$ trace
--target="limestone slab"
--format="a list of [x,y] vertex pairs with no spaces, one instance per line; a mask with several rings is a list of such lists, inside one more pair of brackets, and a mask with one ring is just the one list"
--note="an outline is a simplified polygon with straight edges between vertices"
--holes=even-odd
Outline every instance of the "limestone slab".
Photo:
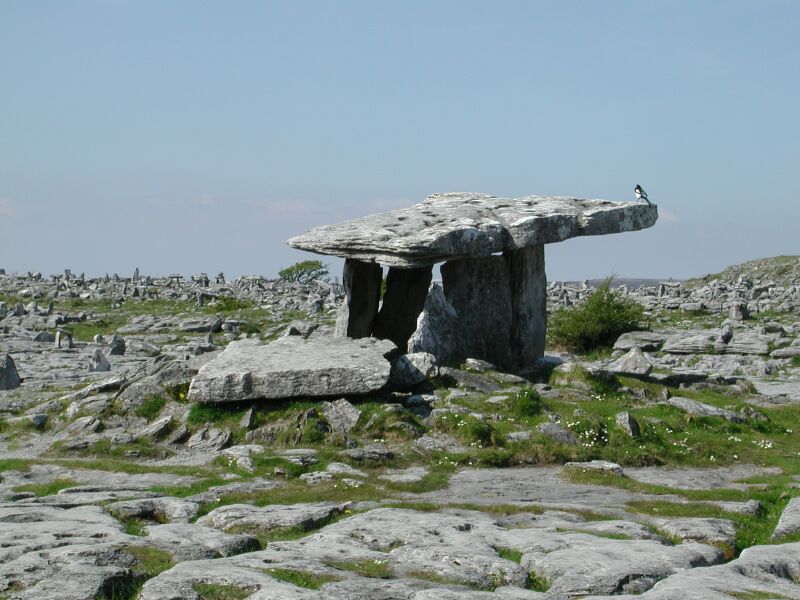
[[387,383],[390,372],[390,363],[385,357],[396,349],[392,341],[369,338],[356,339],[327,337],[304,339],[299,336],[287,336],[266,345],[250,340],[234,341],[216,358],[203,366],[193,379],[188,394],[189,401],[212,403],[262,399],[282,399],[300,397],[320,397],[364,394],[378,390]]
[[529,196],[517,198],[502,198],[476,193],[446,193],[432,195],[420,204],[385,213],[367,216],[338,224],[318,227],[287,241],[290,246],[317,253],[333,255],[399,267],[420,267],[456,258],[489,256],[496,253],[561,241],[577,236],[607,234],[638,230],[652,226],[658,218],[657,207],[643,203],[580,199],[555,196]]

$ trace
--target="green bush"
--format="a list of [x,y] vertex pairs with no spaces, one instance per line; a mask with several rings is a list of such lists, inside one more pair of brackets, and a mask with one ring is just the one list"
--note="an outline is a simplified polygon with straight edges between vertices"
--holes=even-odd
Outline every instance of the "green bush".
[[299,262],[278,272],[279,276],[283,281],[292,282],[307,283],[314,280],[326,277],[328,274],[327,266],[320,261],[316,260],[310,260]]
[[544,407],[540,395],[533,389],[527,388],[517,392],[512,400],[511,411],[515,418],[522,418],[535,416],[541,413]]
[[583,305],[556,311],[549,319],[549,333],[551,341],[555,346],[578,352],[587,352],[598,348],[612,345],[619,335],[626,332],[647,328],[643,307],[633,300],[621,298],[610,288],[610,278],[594,291]]

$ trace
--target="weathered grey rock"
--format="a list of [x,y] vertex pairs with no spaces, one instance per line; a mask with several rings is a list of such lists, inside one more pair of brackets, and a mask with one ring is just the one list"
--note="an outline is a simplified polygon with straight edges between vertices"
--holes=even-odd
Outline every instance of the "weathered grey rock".
[[422,312],[417,319],[417,327],[408,342],[408,352],[413,353],[425,352],[437,357],[440,362],[455,354],[457,332],[460,330],[458,313],[446,299],[441,285],[434,283],[430,288]]
[[628,437],[636,438],[640,437],[641,432],[639,424],[635,418],[627,411],[619,412],[615,417],[615,423]]
[[771,537],[772,541],[778,540],[783,537],[797,533],[800,529],[800,497],[791,498],[784,509]]
[[160,498],[148,498],[136,500],[126,500],[109,504],[104,507],[118,518],[123,520],[133,518],[163,522],[169,522],[188,523],[195,517],[200,507],[199,503],[177,498],[164,497]]
[[652,371],[653,367],[650,362],[639,347],[633,346],[628,353],[616,360],[610,363],[607,368],[614,373],[623,375],[646,376]]
[[614,350],[627,351],[634,347],[637,347],[644,351],[656,351],[660,349],[667,337],[665,334],[655,332],[639,331],[635,331],[622,334],[617,340],[614,345]]
[[726,519],[708,518],[672,518],[668,519],[657,519],[653,522],[663,531],[668,534],[679,538],[685,541],[689,540],[713,544],[725,544],[732,548],[735,541],[736,531],[732,522]]
[[114,335],[110,344],[108,352],[110,356],[121,356],[125,354],[126,350],[126,344],[124,338],[118,335]]
[[232,504],[215,509],[197,520],[199,524],[225,531],[238,530],[256,530],[264,532],[279,528],[299,527],[305,529],[312,529],[334,516],[339,514],[349,506],[347,503],[325,503],[282,505],[271,505],[263,507],[257,507],[245,504]]
[[417,352],[414,353],[402,355],[393,361],[390,374],[390,385],[396,389],[403,389],[411,387],[438,375],[439,371],[438,362],[435,356],[426,352]]
[[93,351],[89,361],[89,372],[107,372],[111,370],[111,366],[109,362],[103,354],[101,350],[98,348]]
[[147,536],[143,541],[144,544],[166,550],[172,554],[177,561],[190,561],[231,556],[259,549],[257,537],[246,532],[231,534],[221,532],[212,528],[183,523],[171,523],[146,526]]
[[40,331],[34,336],[33,341],[40,343],[55,343],[55,336],[51,333],[47,331]]
[[769,346],[770,338],[754,333],[739,332],[734,334],[731,340],[725,348],[725,353],[738,354],[768,355],[769,351]]
[[729,309],[729,318],[734,321],[743,321],[750,318],[749,310],[746,303],[732,303]]
[[[744,597],[800,598],[800,586],[796,582],[796,575],[800,570],[800,543],[778,545],[760,545],[745,549],[738,558],[725,564],[683,570],[662,579],[651,589],[640,595],[614,595],[615,600],[712,600],[730,600],[732,592]],[[585,596],[583,600],[602,600],[605,596]]]
[[583,471],[594,471],[607,472],[621,477],[625,475],[622,468],[619,464],[613,462],[601,460],[590,460],[592,461],[580,462],[569,462],[565,463],[564,468],[569,469],[575,469]]
[[338,311],[335,331],[335,335],[339,337],[361,338],[371,336],[378,313],[382,276],[382,270],[379,264],[372,262],[365,262],[349,258],[345,262],[343,277],[343,281],[346,297]]
[[796,356],[800,356],[800,346],[789,346],[789,347],[774,349],[770,354],[771,357],[781,359],[787,358],[791,358]]
[[422,267],[458,257],[485,257],[496,253],[561,241],[576,236],[615,233],[651,227],[657,219],[657,208],[646,204],[547,196],[530,196],[519,198],[500,198],[474,193],[433,194],[420,204],[386,213],[369,216],[339,224],[318,227],[288,241],[289,246],[322,254],[329,254],[400,267]]
[[578,440],[574,434],[557,423],[551,422],[544,422],[537,427],[537,431],[543,435],[559,443],[570,445],[578,445]]
[[674,406],[692,415],[704,417],[720,417],[733,422],[741,423],[747,420],[741,415],[729,410],[723,409],[687,398],[677,397],[673,397],[666,400],[667,404]]
[[719,332],[713,331],[694,332],[690,331],[671,336],[667,339],[662,348],[664,352],[676,354],[693,354],[714,352],[719,346]]
[[0,360],[0,390],[12,390],[20,387],[21,381],[14,361],[10,354],[5,354]]
[[432,277],[432,267],[428,266],[419,268],[405,269],[390,267],[386,279],[386,287],[379,312],[374,325],[374,336],[382,339],[390,339],[403,352],[406,352],[408,340],[417,327],[417,320],[425,304]]
[[70,436],[78,436],[99,431],[102,427],[101,421],[97,418],[93,416],[86,416],[77,419],[68,425],[64,430],[65,433]]
[[170,414],[157,419],[136,434],[136,437],[145,438],[157,439],[164,436],[164,435],[170,428],[173,422],[173,418]]
[[333,402],[324,402],[322,405],[322,412],[332,431],[337,434],[343,437],[347,437],[351,430],[357,423],[361,415],[361,411],[345,399],[341,398]]
[[197,451],[217,451],[222,449],[229,445],[232,439],[231,432],[227,429],[219,429],[206,425],[200,429],[190,437],[186,443],[186,448]]
[[233,342],[217,357],[203,366],[193,379],[188,394],[189,400],[199,402],[228,402],[263,398],[274,399],[362,394],[375,391],[383,387],[389,379],[390,364],[385,357],[396,349],[391,341],[368,338],[355,340],[342,338],[326,337],[304,339],[298,336],[288,336],[265,345],[252,340]]
[[420,466],[418,467],[411,467],[404,469],[387,469],[379,478],[397,483],[412,483],[420,481],[429,473],[428,468]]
[[382,445],[378,444],[375,444],[361,448],[352,448],[342,451],[341,454],[357,461],[373,461],[378,462],[390,459],[394,457],[394,452]]

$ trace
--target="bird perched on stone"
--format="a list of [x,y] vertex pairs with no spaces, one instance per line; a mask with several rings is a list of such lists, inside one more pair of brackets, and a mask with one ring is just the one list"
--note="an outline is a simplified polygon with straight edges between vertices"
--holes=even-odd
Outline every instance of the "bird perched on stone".
[[646,201],[649,204],[653,204],[649,200],[646,192],[641,186],[637,184],[634,190],[637,199]]

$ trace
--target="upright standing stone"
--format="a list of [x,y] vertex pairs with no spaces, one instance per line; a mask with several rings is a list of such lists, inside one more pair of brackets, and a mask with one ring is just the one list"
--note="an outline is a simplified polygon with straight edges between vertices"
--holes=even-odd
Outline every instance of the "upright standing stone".
[[382,270],[379,264],[372,262],[365,262],[348,258],[345,262],[343,277],[343,281],[346,297],[338,312],[335,330],[335,335],[341,337],[359,338],[371,336],[378,312],[382,275]]
[[544,355],[546,332],[546,290],[547,286],[543,244],[504,253],[509,269],[509,280],[511,288],[512,318],[510,335],[513,355],[518,366],[530,366],[539,358]]
[[432,278],[432,266],[406,269],[390,267],[387,274],[386,285],[383,301],[374,326],[374,336],[381,339],[390,339],[404,353],[407,348],[408,340],[417,327],[417,319],[424,306]]
[[445,297],[458,314],[457,346],[449,361],[460,361],[469,357],[482,359],[503,367],[510,367],[514,363],[510,337],[513,318],[513,307],[508,267],[503,256],[490,256],[482,258],[472,258],[449,261],[442,266],[441,270]]
[[20,379],[13,359],[8,353],[4,357],[0,358],[0,390],[12,390],[20,387]]

